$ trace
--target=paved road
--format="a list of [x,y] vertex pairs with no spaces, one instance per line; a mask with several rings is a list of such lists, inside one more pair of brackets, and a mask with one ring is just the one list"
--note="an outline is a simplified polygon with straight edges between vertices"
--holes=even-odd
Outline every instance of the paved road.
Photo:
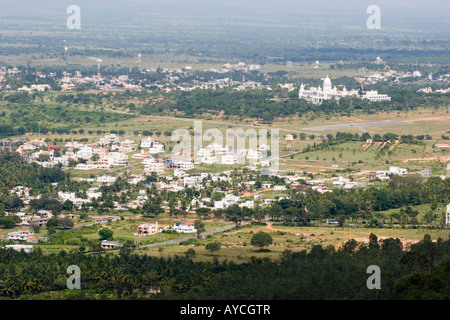
[[396,125],[400,125],[411,124],[411,122],[407,121],[379,121],[381,122],[376,122],[356,123],[342,124],[332,125],[320,126],[304,128],[302,129],[317,131],[321,131],[332,130],[350,128],[357,128],[364,132],[366,132],[367,131],[363,128],[369,126],[381,126]]

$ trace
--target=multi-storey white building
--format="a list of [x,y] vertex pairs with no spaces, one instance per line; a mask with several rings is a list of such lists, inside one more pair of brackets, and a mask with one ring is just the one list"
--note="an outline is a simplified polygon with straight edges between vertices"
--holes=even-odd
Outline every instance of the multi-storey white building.
[[90,159],[93,155],[93,148],[87,145],[84,145],[81,149],[76,152],[76,157],[79,158],[86,159],[86,160]]
[[153,172],[157,173],[155,174],[160,174],[164,173],[164,163],[160,162],[152,162],[154,163],[147,164],[144,168],[145,175],[146,174],[150,174]]
[[158,222],[157,222],[153,224],[148,223],[142,224],[138,226],[138,233],[135,235],[142,236],[146,236],[158,233],[159,229],[158,226]]
[[390,97],[387,95],[383,94],[379,94],[378,91],[371,90],[366,92],[365,95],[362,95],[361,98],[370,100],[371,101],[391,101],[391,97]]
[[23,229],[18,231],[9,233],[8,234],[7,240],[20,241],[26,241],[34,236],[34,233],[33,233],[26,229]]
[[160,153],[164,152],[165,148],[164,145],[158,142],[154,142],[152,146],[152,147],[149,148],[149,153],[153,154]]
[[154,140],[150,137],[148,137],[144,139],[141,139],[140,143],[140,147],[143,148],[151,148],[154,142]]
[[193,169],[194,167],[193,163],[190,161],[180,161],[176,163],[176,166],[177,168],[182,170],[185,171]]
[[112,152],[108,154],[108,162],[110,165],[117,166],[124,166],[128,165],[128,155],[116,152]]
[[395,166],[391,166],[389,169],[389,174],[400,175],[402,175],[407,174],[407,170],[406,168],[402,168]]
[[110,135],[105,135],[105,137],[100,139],[99,144],[103,146],[106,145],[118,143],[120,140],[120,138],[114,134],[108,134]]
[[118,146],[118,151],[122,153],[128,153],[135,150],[136,148],[136,142],[131,140],[128,140],[128,139],[121,142],[119,148]]

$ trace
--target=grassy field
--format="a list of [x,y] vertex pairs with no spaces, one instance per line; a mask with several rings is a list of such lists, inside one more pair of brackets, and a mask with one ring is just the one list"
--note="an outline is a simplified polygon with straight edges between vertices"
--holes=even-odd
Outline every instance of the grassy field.
[[[347,240],[354,239],[360,243],[366,243],[371,232],[376,234],[379,239],[388,238],[399,238],[405,246],[423,239],[424,235],[429,234],[434,241],[439,237],[447,239],[450,235],[450,229],[408,228],[395,227],[375,228],[366,228],[361,226],[347,225],[343,227],[324,225],[314,225],[306,227],[300,227],[280,225],[268,221],[266,226],[258,226],[250,225],[234,228],[228,231],[216,233],[205,238],[192,241],[190,245],[170,245],[162,247],[154,247],[136,250],[137,253],[158,256],[184,255],[189,248],[193,248],[196,253],[195,260],[200,261],[210,260],[214,257],[240,262],[248,261],[252,256],[259,257],[277,258],[279,254],[285,250],[310,250],[314,245],[333,246],[337,249]],[[135,235],[138,225],[145,223],[153,223],[157,221],[161,227],[170,227],[175,222],[184,220],[193,222],[197,217],[191,214],[186,219],[170,217],[165,213],[156,219],[144,218],[127,214],[124,219],[75,231],[66,232],[59,236],[64,242],[56,244],[49,244],[43,243],[36,245],[46,252],[56,252],[62,250],[77,250],[81,240],[89,242],[99,242],[98,231],[102,228],[110,228],[114,234],[114,240],[118,240],[122,243],[128,240],[141,245],[161,242],[182,237],[187,234],[159,233],[145,237]],[[261,252],[251,245],[251,236],[260,231],[267,232],[273,237],[273,244],[268,247],[269,251]],[[205,223],[206,231],[230,224],[230,222],[212,219],[206,219]],[[205,244],[216,240],[222,244],[221,250],[212,255],[205,248]],[[419,212],[417,218],[420,222],[424,214],[430,210],[430,204],[411,207]],[[388,227],[391,214],[399,213],[399,208],[375,213],[386,217],[385,222]],[[285,195],[282,191],[266,190],[266,198],[274,198]],[[9,232],[16,231],[22,228],[0,229],[0,236],[5,237]],[[47,235],[47,228],[42,228],[36,236],[42,236]],[[75,220],[75,227],[93,221],[85,221]],[[444,213],[444,207],[440,206],[435,210],[438,215]],[[348,220],[350,224],[355,223]]]
[[[338,249],[346,240],[353,239],[360,243],[367,243],[369,235],[372,233],[376,234],[379,240],[386,238],[399,238],[405,247],[422,239],[425,234],[429,234],[434,241],[439,237],[445,239],[450,236],[450,230],[434,229],[417,229],[383,228],[378,229],[355,227],[345,227],[343,228],[332,226],[296,227],[280,226],[269,224],[266,226],[261,226],[243,227],[239,229],[216,234],[205,239],[199,240],[194,244],[188,245],[175,245],[167,246],[161,251],[157,248],[148,248],[144,250],[138,250],[139,253],[157,256],[167,257],[173,255],[184,255],[189,248],[193,248],[196,252],[195,261],[208,261],[215,257],[221,260],[225,259],[233,261],[237,263],[248,261],[252,256],[257,257],[267,257],[273,259],[277,258],[282,251],[286,250],[298,251],[305,250],[309,251],[315,245],[321,245],[324,247],[331,245]],[[273,237],[273,244],[268,247],[269,251],[260,253],[259,248],[254,247],[250,243],[252,235],[260,231],[267,232]],[[203,246],[212,241],[219,241],[223,247],[212,255]]]

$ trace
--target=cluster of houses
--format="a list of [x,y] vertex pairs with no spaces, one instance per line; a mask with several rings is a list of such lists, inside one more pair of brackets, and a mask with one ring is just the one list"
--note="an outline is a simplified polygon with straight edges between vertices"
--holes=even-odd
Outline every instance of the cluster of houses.
[[[291,173],[287,174],[275,174],[283,183],[276,184],[270,181],[256,184],[256,180],[243,181],[241,186],[247,190],[260,191],[253,195],[253,199],[240,195],[233,194],[234,188],[224,189],[218,187],[212,191],[224,193],[222,198],[213,200],[208,197],[194,197],[189,204],[190,208],[200,208],[205,207],[213,210],[224,209],[236,204],[241,207],[254,208],[257,202],[262,206],[268,205],[275,199],[266,199],[264,195],[265,190],[284,191],[288,189],[299,189],[304,191],[310,188],[320,193],[331,192],[335,189],[349,189],[362,187],[374,180],[389,180],[391,175],[407,175],[409,170],[396,166],[390,166],[388,170],[382,170],[369,173],[364,177],[336,176],[329,178],[314,179],[309,177]],[[125,175],[120,173],[115,176],[105,174],[94,178],[73,178],[79,180],[86,180],[98,183],[98,186],[93,186],[80,195],[73,192],[58,192],[59,201],[63,203],[68,200],[72,202],[75,208],[80,209],[84,207],[89,209],[91,202],[102,197],[100,186],[114,183],[119,175],[127,177],[128,182],[135,185],[139,182],[143,182],[143,186],[140,190],[136,190],[138,195],[123,202],[113,201],[114,210],[140,209],[149,198],[146,189],[152,184],[159,190],[166,190],[175,192],[184,190],[188,188],[203,189],[212,183],[217,182],[232,183],[232,171],[225,171],[221,173],[212,173],[205,172],[190,174],[180,169],[174,169],[174,175],[167,175],[158,181],[149,183],[145,181],[146,175]],[[27,227],[33,224],[44,226],[52,214],[47,211],[42,209],[30,217],[24,212],[16,213],[22,220],[22,226]],[[21,198],[26,206],[33,199],[38,199],[40,195],[30,196],[30,188],[19,186],[10,191]],[[92,216],[96,223],[101,223],[118,217],[113,216]],[[431,171],[428,167],[417,173],[425,177],[431,176]],[[142,231],[143,235],[150,231]],[[163,209],[167,207],[163,203]]]
[[194,161],[195,164],[213,164],[218,163],[228,165],[233,165],[239,163],[245,163],[246,160],[253,164],[259,163],[262,166],[266,166],[270,165],[270,161],[267,158],[267,153],[270,149],[269,145],[265,144],[262,144],[254,149],[252,148],[238,148],[234,149],[227,145],[223,146],[217,143],[214,143],[197,151]]
[[[61,146],[48,144],[42,139],[37,139],[30,141],[26,141],[15,150],[22,155],[29,162],[35,162],[45,167],[51,167],[60,164],[64,167],[70,166],[70,160],[78,162],[74,168],[78,170],[107,169],[119,166],[127,166],[129,157],[128,153],[135,151],[138,145],[135,141],[126,139],[121,141],[119,136],[112,134],[108,134],[95,143],[86,144],[75,141],[66,143],[64,147],[64,154],[62,154]],[[164,152],[165,146],[149,137],[142,140],[140,144],[141,152],[133,155],[133,158],[143,159],[144,163],[150,164],[153,160],[151,154],[161,153]],[[146,152],[144,148],[150,149]]]
[[[139,85],[129,75],[111,76],[102,76],[100,66],[97,74],[92,76],[83,76],[81,71],[63,72],[61,77],[57,78],[56,73],[50,72],[46,74],[36,71],[36,80],[48,78],[58,82],[63,92],[76,91],[78,87],[88,85],[104,91],[139,91],[145,88],[156,87],[167,92],[178,90],[185,91],[200,89],[232,88],[233,90],[262,89],[272,90],[270,85],[255,81],[247,81],[244,74],[239,81],[226,77],[218,79],[204,79],[198,78],[183,82],[183,78],[192,76],[192,66],[186,66],[181,69],[165,69],[147,68],[140,72],[147,74],[158,72],[164,75],[164,78],[156,81],[140,81]],[[418,70],[405,72],[392,70],[387,66],[385,71],[378,73],[374,73],[366,77],[355,78],[359,83],[374,84],[383,81],[401,82],[405,78],[414,78],[418,80],[423,80],[449,82],[450,74],[436,75],[431,74],[425,75]],[[211,73],[224,74],[236,72],[246,73],[262,69],[260,64],[247,64],[243,62],[236,63],[226,63],[216,68],[212,68],[202,71]],[[333,93],[329,89],[326,93],[319,87],[314,93],[319,100],[326,99],[330,94],[338,98],[351,92],[338,91]],[[21,91],[48,91],[52,88],[46,84],[35,84],[28,87],[24,86],[17,90]],[[0,67],[0,85],[4,80],[6,75],[17,75],[22,72],[17,68],[8,69]],[[364,97],[373,101],[388,100],[389,97],[374,92],[370,92]],[[290,91],[295,89],[293,84],[289,83],[280,85]],[[427,93],[432,92],[431,88],[424,88],[419,91]],[[11,91],[11,86],[7,83],[2,89]],[[361,72],[372,72],[366,68],[359,68]],[[319,61],[316,61],[313,68],[319,68]],[[287,61],[287,66],[293,66],[292,61]],[[376,63],[382,63],[382,59],[378,57]]]
[[61,87],[61,91],[65,92],[70,91],[75,91],[78,85],[97,85],[99,89],[104,90],[115,90],[119,91],[126,90],[133,90],[137,91],[142,90],[141,86],[130,81],[129,76],[127,75],[116,76],[111,78],[103,77],[99,74],[91,77],[83,77],[81,71],[76,71],[72,74],[67,72],[63,72],[63,76],[59,81]]
[[[149,74],[157,72],[164,74],[164,78],[156,81],[140,81],[139,85],[129,75],[111,76],[107,76],[101,75],[101,68],[99,67],[97,75],[83,76],[82,71],[67,72],[63,72],[61,77],[57,77],[56,73],[50,72],[45,74],[36,70],[36,80],[48,78],[58,82],[62,92],[72,92],[76,91],[78,87],[87,85],[95,87],[99,90],[106,91],[123,91],[127,90],[136,91],[140,91],[147,87],[156,87],[161,90],[168,92],[176,90],[187,91],[198,89],[204,89],[231,88],[234,90],[259,89],[264,88],[268,90],[272,90],[271,86],[254,81],[246,81],[245,75],[238,81],[232,79],[228,77],[217,79],[204,79],[198,78],[188,81],[182,81],[183,78],[192,75],[192,66],[187,66],[181,69],[159,69],[151,68],[140,71],[145,74]],[[226,63],[216,68],[213,68],[203,71],[212,73],[223,74],[237,72],[246,73],[261,69],[261,65],[255,64],[248,65],[244,62],[234,63]],[[19,91],[36,92],[53,90],[48,84],[35,84],[30,86],[24,86],[18,89]],[[5,75],[17,75],[22,72],[17,68],[7,69],[1,66],[0,71],[0,84],[4,81]],[[7,90],[11,90],[11,86],[8,84],[2,89]]]

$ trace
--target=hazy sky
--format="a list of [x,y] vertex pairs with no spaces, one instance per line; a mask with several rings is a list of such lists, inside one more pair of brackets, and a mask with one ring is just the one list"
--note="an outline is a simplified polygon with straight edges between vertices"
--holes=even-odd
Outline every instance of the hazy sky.
[[450,17],[450,0],[444,0],[316,0],[93,0],[7,0],[0,0],[0,17],[11,16],[44,16],[65,15],[65,9],[70,5],[78,5],[88,15],[94,14],[131,16],[136,14],[169,13],[192,15],[219,15],[233,17],[246,16],[256,18],[260,16],[276,16],[287,15],[291,16],[320,15],[326,16],[335,15],[366,15],[366,10],[369,5],[379,5],[382,15],[387,17],[416,18]]

